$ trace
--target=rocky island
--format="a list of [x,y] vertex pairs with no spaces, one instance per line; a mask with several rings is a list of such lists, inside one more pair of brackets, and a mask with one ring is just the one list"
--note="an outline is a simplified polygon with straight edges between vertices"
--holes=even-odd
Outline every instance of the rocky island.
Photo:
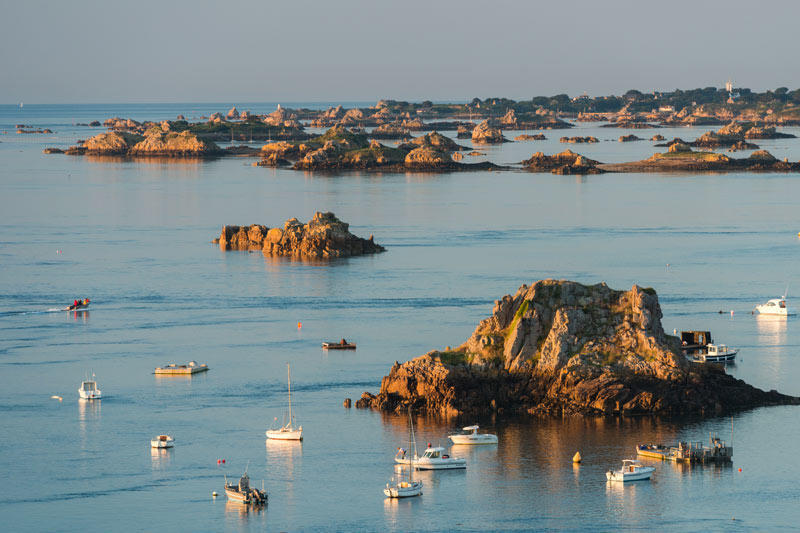
[[655,290],[634,285],[630,291],[613,290],[603,283],[591,286],[570,281],[544,280],[521,286],[514,296],[507,295],[495,302],[492,316],[481,321],[469,339],[457,348],[431,352],[405,363],[396,362],[382,381],[377,396],[366,391],[355,405],[388,411],[415,410],[446,416],[465,414],[477,415],[489,412],[546,415],[688,415],[717,415],[761,406],[776,405],[800,405],[800,398],[757,389],[731,376],[718,365],[691,363],[681,354],[679,338],[665,334],[661,324],[662,313]]
[[597,168],[606,172],[654,172],[705,171],[728,172],[732,171],[769,172],[800,172],[800,162],[781,161],[765,150],[754,151],[748,158],[733,158],[721,153],[702,151],[693,151],[689,145],[681,142],[676,142],[671,144],[666,153],[657,153],[647,159],[638,161],[613,164],[599,164]]
[[434,131],[393,147],[386,146],[374,139],[370,140],[367,134],[355,132],[338,124],[323,134],[303,142],[288,142],[272,143],[262,147],[263,159],[256,164],[263,166],[276,166],[292,164],[292,169],[320,171],[363,170],[399,171],[413,170],[418,171],[447,171],[484,170],[502,168],[488,162],[468,164],[456,162],[460,157],[453,157],[456,151],[467,148],[458,145],[453,140]]
[[264,255],[293,257],[303,259],[330,259],[383,252],[386,248],[374,242],[372,234],[367,240],[350,233],[348,224],[340,220],[331,212],[316,212],[311,220],[305,225],[295,218],[287,220],[282,228],[278,227],[271,228],[262,225],[240,226],[223,226],[220,236],[212,242],[219,245],[222,250],[262,251]]

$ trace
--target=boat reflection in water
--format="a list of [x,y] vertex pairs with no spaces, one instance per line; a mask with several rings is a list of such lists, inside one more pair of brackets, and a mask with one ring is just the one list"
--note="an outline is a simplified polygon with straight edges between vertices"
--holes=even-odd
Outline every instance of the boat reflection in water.
[[[242,525],[261,522],[265,527],[266,514],[264,506],[252,506],[239,502],[227,500],[225,504],[225,519],[227,523]],[[252,520],[258,520],[258,522],[252,522]]]
[[169,467],[171,460],[172,453],[168,449],[164,448],[156,448],[150,447],[151,461],[151,466],[153,470],[157,470],[162,469]]
[[755,317],[759,344],[764,345],[780,345],[785,344],[786,340],[788,318],[784,316],[774,316],[757,314]]

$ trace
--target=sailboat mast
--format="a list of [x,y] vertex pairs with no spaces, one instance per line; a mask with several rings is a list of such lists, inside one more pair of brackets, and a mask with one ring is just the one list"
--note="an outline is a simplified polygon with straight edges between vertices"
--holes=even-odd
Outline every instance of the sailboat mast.
[[290,365],[291,364],[287,363],[287,380],[288,384],[289,406],[289,423],[290,427],[292,426],[293,422],[292,416],[291,395],[291,390],[290,369]]

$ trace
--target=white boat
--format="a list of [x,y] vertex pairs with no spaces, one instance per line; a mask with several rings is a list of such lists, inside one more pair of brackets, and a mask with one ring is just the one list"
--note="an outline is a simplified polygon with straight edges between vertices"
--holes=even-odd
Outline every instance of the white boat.
[[466,459],[451,457],[443,447],[433,447],[429,446],[420,458],[415,455],[412,457],[407,457],[405,451],[401,450],[399,454],[395,458],[395,462],[399,464],[409,465],[418,470],[462,469],[466,469]]
[[642,465],[638,460],[623,460],[623,467],[619,470],[613,471],[611,470],[606,473],[607,481],[613,481],[626,482],[630,481],[645,480],[650,478],[655,469],[654,467],[646,466]]
[[759,314],[764,315],[789,316],[796,315],[795,309],[787,306],[786,301],[786,296],[784,295],[783,297],[769,300],[764,304],[758,305],[754,308]]
[[[396,480],[393,478],[386,485],[383,492],[388,498],[401,498],[418,496],[422,494],[422,489],[423,485],[422,481],[413,479],[414,466],[412,462],[410,466],[408,480],[404,480],[400,479]],[[413,445],[416,457],[416,442],[413,427],[413,422],[411,414],[411,410],[409,407],[410,439],[409,445]]]
[[401,498],[418,496],[422,494],[423,482],[419,480],[395,481],[394,479],[387,484],[383,491],[386,496],[392,498]]
[[94,373],[92,376],[92,380],[86,380],[82,382],[78,390],[81,399],[93,400],[102,398],[101,390],[98,389],[96,381],[94,381]]
[[278,440],[302,440],[302,426],[295,427],[294,422],[294,418],[292,413],[291,398],[290,366],[287,363],[288,393],[289,402],[288,421],[284,418],[284,424],[279,428],[266,430],[266,438]]
[[168,435],[160,435],[150,440],[152,448],[172,448],[174,445],[174,438]]
[[729,348],[725,345],[708,344],[706,347],[707,352],[699,355],[700,360],[704,362],[727,362],[734,361],[738,351],[737,349]]
[[462,428],[465,433],[448,435],[448,437],[454,444],[465,445],[497,444],[498,440],[496,435],[487,433],[481,434],[478,433],[479,425],[473,425]]

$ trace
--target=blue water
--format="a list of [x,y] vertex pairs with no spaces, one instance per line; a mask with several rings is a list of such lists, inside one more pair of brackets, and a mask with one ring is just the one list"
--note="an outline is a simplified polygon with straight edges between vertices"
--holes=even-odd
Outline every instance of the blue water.
[[[397,530],[572,529],[749,530],[792,529],[798,522],[798,407],[773,407],[707,420],[482,418],[450,421],[417,417],[418,442],[444,442],[448,431],[475,421],[500,436],[499,446],[453,451],[469,459],[467,471],[423,473],[424,495],[411,501],[385,501],[381,489],[393,474],[392,455],[408,438],[406,417],[342,408],[343,399],[376,390],[392,363],[464,341],[499,297],[539,278],[557,277],[627,289],[635,282],[658,290],[666,329],[710,329],[717,340],[742,349],[731,373],[759,387],[800,395],[800,359],[796,320],[761,320],[749,314],[754,305],[785,292],[800,292],[797,202],[800,180],[791,174],[613,175],[578,177],[526,173],[402,174],[345,173],[333,176],[254,167],[241,158],[203,162],[107,161],[40,153],[44,146],[67,145],[103,129],[72,125],[113,116],[158,119],[226,111],[230,105],[0,106],[0,189],[0,457],[6,481],[0,485],[0,521],[7,530],[78,531],[89,525],[99,530]],[[306,221],[318,210],[333,210],[359,235],[373,234],[388,252],[321,265],[220,250],[210,243],[224,224],[279,224],[294,216]],[[734,466],[689,468],[659,463],[653,481],[621,487],[606,485],[604,472],[632,454],[635,443],[707,439],[711,431],[730,441],[733,424]],[[595,135],[604,142],[570,149],[602,161],[625,161],[650,156],[653,142],[617,143],[621,131],[580,124],[570,135]],[[255,486],[263,479],[271,498],[266,510],[251,513],[210,494],[247,467]],[[286,409],[286,363],[292,363],[293,406],[307,436],[302,444],[265,442],[264,431]],[[478,148],[495,162],[517,162],[536,151],[561,152],[560,132],[546,132],[548,140]],[[193,360],[209,363],[210,372],[190,379],[154,377],[155,365]],[[94,372],[105,397],[97,403],[79,403],[76,389],[87,372]],[[800,158],[800,138],[758,143],[779,157]],[[344,337],[358,342],[357,352],[324,354],[319,342]],[[165,431],[177,438],[174,450],[152,454],[148,439]],[[46,312],[86,295],[94,302],[89,313]],[[54,135],[15,135],[17,122],[54,129]],[[681,128],[658,133],[692,140],[707,128]],[[238,105],[239,110],[273,111],[274,104]],[[579,468],[569,462],[577,449],[585,459]]]

